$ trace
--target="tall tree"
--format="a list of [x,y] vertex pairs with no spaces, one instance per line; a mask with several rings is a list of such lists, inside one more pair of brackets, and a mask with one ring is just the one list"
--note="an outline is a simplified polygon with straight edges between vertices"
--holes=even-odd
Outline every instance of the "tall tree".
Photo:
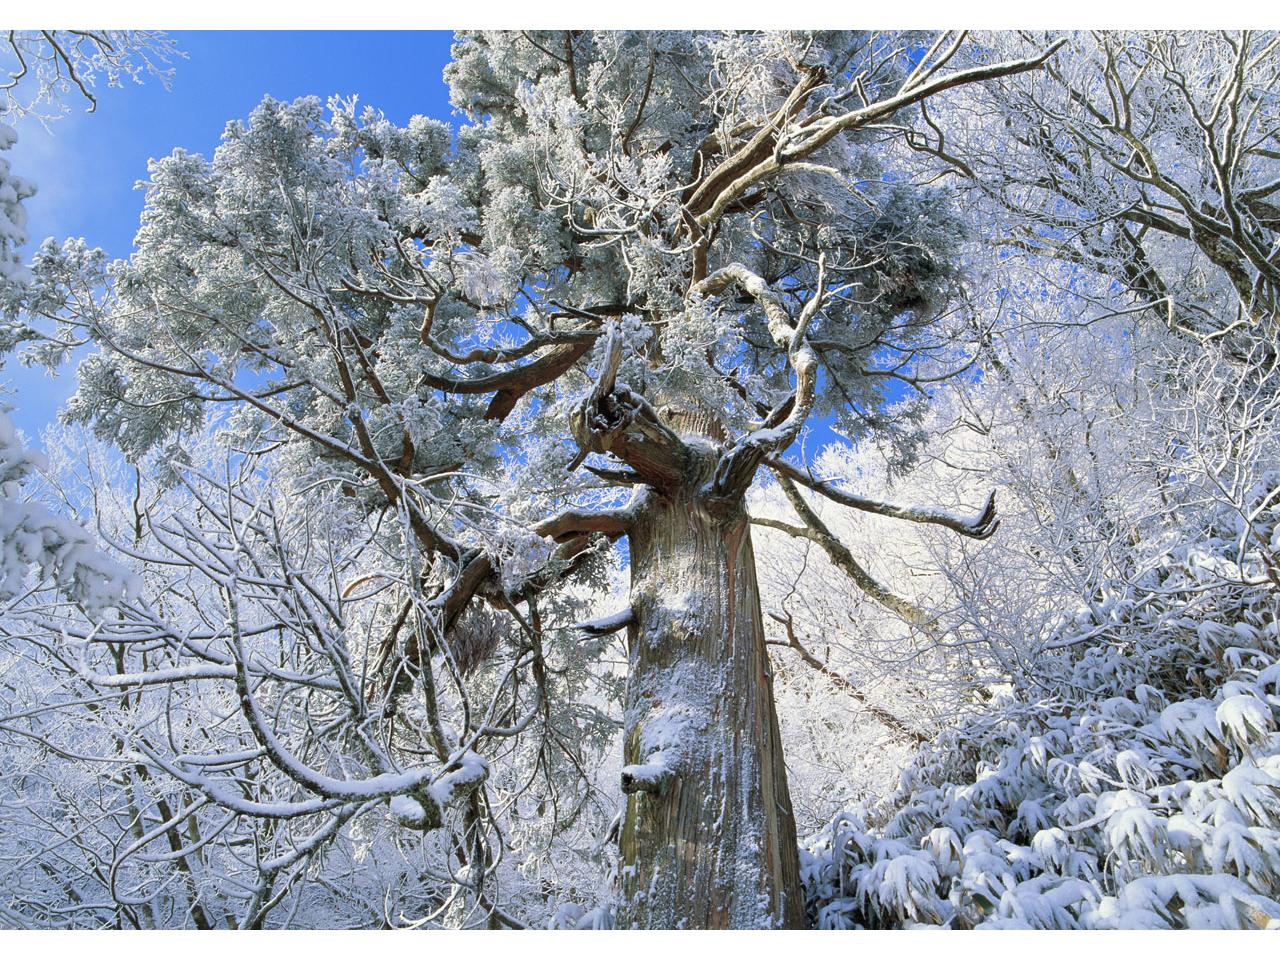
[[[244,124],[233,121],[211,160],[181,151],[153,164],[136,254],[110,267],[80,244],[42,247],[22,310],[57,322],[56,332],[24,328],[38,359],[54,364],[79,343],[95,343],[67,412],[137,460],[162,449],[173,464],[210,406],[234,407],[229,429],[248,447],[274,450],[275,488],[289,496],[322,486],[373,517],[400,517],[408,537],[386,541],[409,566],[405,614],[367,660],[344,647],[345,616],[296,574],[283,549],[275,572],[257,569],[252,539],[279,542],[270,510],[239,500],[227,483],[219,535],[180,526],[162,532],[222,593],[226,617],[198,641],[157,627],[153,610],[127,603],[120,641],[140,622],[174,667],[150,683],[211,680],[233,684],[246,730],[295,796],[286,806],[240,802],[215,764],[188,756],[164,760],[165,772],[239,812],[274,817],[329,810],[335,818],[382,798],[406,825],[434,827],[450,802],[481,818],[479,785],[490,767],[473,749],[523,729],[548,707],[543,641],[568,625],[543,618],[559,589],[598,552],[600,541],[627,540],[632,589],[628,608],[580,627],[587,635],[628,631],[619,924],[637,927],[804,926],[794,823],[766,652],[745,494],[763,468],[850,506],[984,536],[992,527],[990,504],[971,519],[850,495],[787,461],[811,418],[826,417],[849,435],[900,433],[908,457],[911,420],[886,412],[903,389],[966,364],[953,336],[961,306],[949,254],[961,229],[942,192],[909,187],[895,175],[887,127],[952,89],[1039,69],[1057,45],[1011,60],[954,68],[964,37],[867,34],[513,32],[459,35],[447,74],[454,104],[472,119],[458,131],[420,116],[401,128],[351,102],[265,101]],[[507,705],[447,727],[431,716],[426,742],[397,747],[368,733],[404,690],[417,685],[434,705],[434,671],[447,668],[461,685],[467,662],[492,652],[499,636],[519,651],[493,700]],[[240,612],[244,584],[311,620],[330,675],[321,681],[254,657]],[[273,732],[296,685],[333,702],[366,770],[322,771]],[[497,632],[476,629],[486,605],[502,620]],[[462,859],[483,869],[486,855],[478,842]]]

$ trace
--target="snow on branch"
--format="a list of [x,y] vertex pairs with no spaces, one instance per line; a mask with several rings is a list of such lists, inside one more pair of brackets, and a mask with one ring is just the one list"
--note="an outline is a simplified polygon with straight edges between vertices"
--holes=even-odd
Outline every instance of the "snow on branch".
[[[896,94],[854,110],[832,114],[819,109],[797,120],[803,104],[822,86],[824,78],[819,67],[804,70],[787,102],[745,146],[727,159],[706,178],[701,188],[691,197],[686,208],[699,228],[707,232],[747,191],[805,159],[842,133],[877,124],[948,89],[1037,70],[1066,43],[1065,37],[1054,42],[1036,56],[965,69],[927,80],[917,73],[908,78]],[[841,97],[828,98],[824,106],[861,91],[859,83]]]
[[796,378],[796,389],[789,401],[776,409],[759,428],[739,439],[725,452],[717,466],[713,484],[716,494],[728,497],[739,495],[751,481],[764,458],[789,446],[799,434],[817,399],[818,356],[807,341],[808,329],[826,299],[825,254],[819,254],[817,286],[793,322],[780,296],[757,274],[736,262],[720,268],[690,289],[691,297],[714,297],[735,284],[753,298],[765,312],[769,333],[776,346],[783,350]]
[[788,476],[778,475],[779,483],[789,502],[803,522],[804,526],[798,526],[767,518],[752,518],[752,523],[781,530],[794,536],[810,539],[822,548],[830,560],[870,597],[882,606],[924,631],[931,631],[934,619],[913,603],[895,594],[877,580],[857,561],[844,543],[839,540],[809,505]]
[[602,637],[612,634],[629,626],[634,622],[634,610],[629,606],[623,609],[601,617],[575,624],[571,629],[585,633],[589,636],[596,637]]
[[138,593],[139,582],[134,575],[109,559],[98,550],[88,533],[72,520],[54,513],[43,505],[18,499],[23,482],[44,463],[41,456],[24,448],[19,441],[12,420],[0,412],[0,600],[9,600],[23,591],[31,568],[36,568],[41,578],[51,579],[62,593],[94,615]]
[[779,457],[768,459],[768,464],[780,478],[784,476],[833,501],[859,510],[911,522],[941,525],[969,538],[984,540],[993,535],[999,525],[996,509],[996,495],[993,491],[977,514],[969,517],[937,509],[911,505],[903,506],[856,495],[840,489],[830,482],[818,480]]

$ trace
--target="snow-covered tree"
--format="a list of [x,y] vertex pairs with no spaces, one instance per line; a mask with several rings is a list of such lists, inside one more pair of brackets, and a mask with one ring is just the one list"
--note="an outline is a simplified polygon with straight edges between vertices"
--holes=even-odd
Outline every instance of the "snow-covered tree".
[[[939,395],[918,470],[891,483],[898,499],[949,485],[962,495],[980,482],[996,486],[1003,510],[999,536],[982,543],[914,535],[886,550],[885,529],[851,527],[847,517],[811,506],[848,546],[872,590],[854,604],[830,590],[840,551],[802,554],[803,576],[785,572],[786,636],[803,635],[820,669],[856,686],[864,719],[892,731],[902,695],[885,700],[884,664],[891,664],[892,682],[927,684],[942,732],[907,769],[893,797],[851,808],[810,841],[806,872],[815,923],[832,926],[1261,927],[1277,922],[1273,798],[1277,712],[1268,670],[1275,660],[1276,310],[1268,292],[1274,254],[1251,266],[1238,240],[1275,250],[1263,204],[1278,170],[1267,142],[1276,118],[1274,37],[1255,34],[1076,35],[1043,72],[965,89],[903,135],[925,157],[917,175],[936,177],[940,159],[975,213],[962,258],[972,277],[991,277],[992,323],[980,351],[981,380],[955,380]],[[874,443],[825,451],[817,466],[833,483],[883,472]],[[758,522],[783,531],[802,515],[778,492],[763,503]],[[981,38],[981,45],[1008,55],[1039,38],[1005,34]],[[775,571],[788,549],[766,538],[764,567]],[[893,600],[873,587],[896,579],[913,587]],[[1201,217],[1240,225],[1217,234]],[[869,605],[901,616],[867,619]]]
[[[6,924],[110,926],[1263,927],[1280,918],[1280,699],[1276,621],[1280,568],[1274,210],[1277,39],[1270,34],[547,32],[459,33],[446,74],[461,127],[417,116],[401,127],[352,100],[266,100],[207,157],[180,151],[152,163],[134,255],[117,263],[77,241],[45,244],[22,265],[24,183],[0,168],[0,258],[5,346],[50,367],[89,347],[42,473],[2,421],[4,590],[0,694],[0,874]],[[142,72],[159,39],[51,36],[52,50],[87,43],[48,87]]]
[[[96,343],[66,412],[137,461],[156,453],[180,465],[183,441],[213,407],[226,407],[241,449],[268,447],[278,498],[321,489],[346,501],[386,539],[406,615],[365,655],[322,639],[344,620],[314,595],[324,679],[255,659],[242,636],[252,620],[244,587],[312,593],[272,539],[277,507],[218,493],[225,534],[152,527],[222,594],[224,624],[195,646],[157,632],[171,664],[142,683],[217,678],[237,692],[242,727],[291,793],[290,808],[345,810],[382,799],[405,825],[435,827],[449,803],[471,805],[478,838],[493,744],[533,726],[555,740],[545,660],[549,636],[569,634],[570,578],[601,555],[602,542],[626,538],[632,584],[627,608],[583,626],[589,636],[628,630],[618,924],[626,926],[803,926],[795,831],[772,694],[745,496],[761,469],[777,469],[786,485],[809,483],[805,466],[782,461],[811,416],[831,417],[850,434],[892,436],[905,463],[916,437],[910,414],[887,415],[884,400],[905,369],[964,367],[952,251],[963,227],[943,194],[896,181],[881,131],[955,88],[1040,68],[1052,51],[954,70],[961,44],[905,34],[499,33],[459,35],[447,73],[455,105],[473,119],[459,131],[422,117],[401,128],[351,102],[265,101],[245,123],[232,122],[212,159],[181,152],[153,163],[136,254],[111,267],[78,244],[41,248],[27,312],[58,324],[35,345],[34,358],[53,363],[78,343]],[[286,687],[296,682],[333,703],[335,728],[303,745],[283,733]],[[863,498],[856,505],[981,536],[992,528],[989,508],[960,517]],[[159,754],[147,760],[235,811],[225,776]],[[506,666],[486,708],[467,709],[466,667],[498,657]],[[426,728],[385,728],[389,743],[367,735],[412,690],[427,699]],[[457,723],[432,718],[440,669],[450,671]],[[279,575],[253,573],[260,548],[277,555]],[[468,860],[477,897],[487,855],[479,849]],[[345,737],[359,750],[333,753]]]
[[[1062,53],[1041,71],[966,89],[964,95],[924,110],[923,123],[904,131],[904,140],[941,168],[984,216],[990,250],[1069,265],[1084,301],[1137,312],[1194,337],[1227,338],[1274,320],[1280,305],[1276,258],[1280,156],[1274,141],[1280,103],[1280,36],[1273,31],[1211,32],[1148,31],[1068,34]],[[1038,48],[1047,38],[1030,33],[1007,32],[976,37],[973,48],[997,56],[1015,56]],[[1117,302],[1110,284],[1118,285],[1127,295]]]

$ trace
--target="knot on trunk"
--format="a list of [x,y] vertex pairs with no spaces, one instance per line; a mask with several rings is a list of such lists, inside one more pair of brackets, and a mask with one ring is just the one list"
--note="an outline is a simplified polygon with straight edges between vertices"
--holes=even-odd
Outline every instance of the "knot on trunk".
[[635,419],[641,403],[626,384],[616,382],[622,358],[624,340],[618,325],[612,322],[607,326],[602,344],[602,361],[592,388],[575,409],[571,419],[571,430],[584,456],[589,452],[607,452],[613,444],[614,438],[625,431]]
[[663,795],[675,777],[675,772],[669,758],[661,751],[655,751],[643,763],[624,766],[621,772],[621,785],[624,793],[630,794],[643,792],[655,795]]

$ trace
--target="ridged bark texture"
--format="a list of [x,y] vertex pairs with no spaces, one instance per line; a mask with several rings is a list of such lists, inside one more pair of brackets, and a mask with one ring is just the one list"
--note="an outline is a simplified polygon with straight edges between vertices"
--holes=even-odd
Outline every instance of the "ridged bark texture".
[[653,492],[638,511],[630,536],[633,622],[628,634],[630,663],[627,695],[624,785],[630,792],[621,833],[621,895],[616,919],[622,927],[667,929],[804,927],[805,919],[794,818],[788,790],[760,608],[749,522],[743,503],[707,502],[698,495],[716,459],[709,451],[684,490],[668,497]]

